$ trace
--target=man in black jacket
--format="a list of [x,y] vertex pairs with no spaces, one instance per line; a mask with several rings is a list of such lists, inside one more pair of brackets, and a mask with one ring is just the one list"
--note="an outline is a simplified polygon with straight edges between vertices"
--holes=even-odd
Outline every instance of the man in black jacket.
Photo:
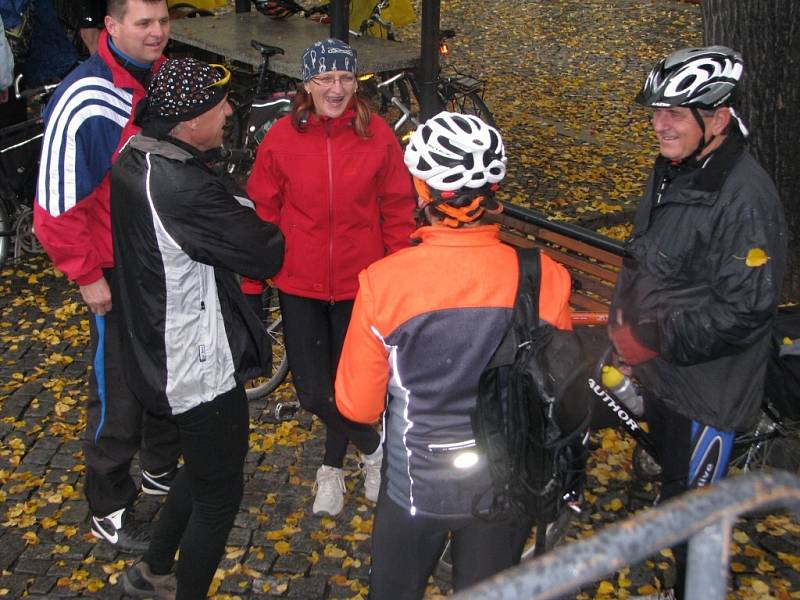
[[115,265],[113,294],[125,325],[122,343],[126,356],[126,378],[145,408],[155,414],[171,416],[178,426],[185,465],[176,476],[144,557],[123,575],[125,593],[139,597],[174,598],[176,582],[171,573],[176,550],[180,550],[177,578],[177,597],[205,598],[241,500],[249,418],[243,383],[260,372],[272,357],[265,329],[240,292],[236,272],[255,279],[271,278],[282,265],[283,237],[277,227],[258,218],[249,199],[229,178],[218,176],[206,163],[207,157],[221,146],[225,119],[232,114],[226,97],[231,73],[224,68],[188,58],[166,61],[149,85],[148,95],[138,106],[136,120],[143,130],[129,141],[111,171],[111,212]]
[[[655,66],[635,101],[653,109],[652,125],[661,150],[635,218],[626,258],[618,279],[612,305],[609,334],[620,358],[629,365],[646,388],[645,411],[662,465],[662,500],[724,477],[735,432],[752,427],[759,418],[770,339],[769,334],[779,297],[785,265],[787,235],[782,207],[772,180],[746,149],[747,130],[732,106],[733,95],[744,69],[740,54],[728,48],[717,46],[676,51]],[[681,549],[677,549],[679,568],[683,561]]]

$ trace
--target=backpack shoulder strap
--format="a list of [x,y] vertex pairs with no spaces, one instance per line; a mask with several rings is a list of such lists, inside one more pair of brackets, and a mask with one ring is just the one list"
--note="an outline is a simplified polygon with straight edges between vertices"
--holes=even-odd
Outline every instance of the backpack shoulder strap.
[[519,282],[512,320],[512,324],[517,330],[517,334],[520,338],[518,344],[531,339],[531,332],[539,325],[539,293],[541,277],[541,269],[539,248],[516,248],[519,268]]
[[538,308],[540,277],[540,269],[539,250],[534,248],[530,249],[517,248],[519,277],[516,297],[511,320],[501,341],[488,365],[487,369],[505,365],[510,365],[513,361],[520,344],[531,339],[531,332],[538,324]]

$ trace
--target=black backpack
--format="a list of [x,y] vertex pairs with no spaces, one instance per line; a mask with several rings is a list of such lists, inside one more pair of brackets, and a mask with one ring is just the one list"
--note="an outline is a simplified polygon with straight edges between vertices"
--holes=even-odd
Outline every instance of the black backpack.
[[[511,325],[480,378],[478,402],[471,419],[477,445],[487,455],[492,482],[491,489],[473,498],[473,515],[490,520],[528,515],[540,523],[553,522],[571,492],[577,499],[582,491],[592,404],[587,393],[588,368],[581,343],[575,332],[559,330],[548,324],[540,324],[538,306],[540,275],[540,263],[538,250],[518,250],[520,280]],[[493,495],[488,510],[478,510],[479,505],[485,505],[485,494]]]
[[[777,410],[781,417],[788,420],[800,420],[800,305],[788,307],[780,307],[774,322],[772,332],[772,347],[766,377],[766,393],[773,405]],[[787,337],[792,343],[787,343]]]

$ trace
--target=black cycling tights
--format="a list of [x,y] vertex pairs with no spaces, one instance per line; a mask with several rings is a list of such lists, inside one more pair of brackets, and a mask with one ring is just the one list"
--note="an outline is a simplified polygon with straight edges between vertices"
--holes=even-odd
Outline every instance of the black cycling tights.
[[372,543],[372,565],[370,577],[370,600],[416,600],[423,597],[429,576],[434,570],[450,534],[453,586],[457,592],[518,563],[532,524],[530,519],[516,520],[488,521],[470,517],[459,519],[442,519],[411,514],[387,497],[382,486],[375,514]]
[[353,305],[353,300],[341,301],[333,303],[301,297],[279,292],[279,296],[285,344],[294,386],[301,406],[319,417],[326,426],[326,437],[324,465],[340,468],[343,463],[349,439],[363,454],[372,454],[380,445],[380,435],[371,427],[344,419],[337,410],[334,399],[334,380]]
[[176,417],[181,439],[181,447],[185,463],[176,476],[154,529],[151,543],[142,560],[157,574],[167,574],[172,568],[176,550],[180,549],[180,556],[176,574],[178,582],[177,600],[195,600],[206,597],[212,579],[220,560],[243,494],[243,467],[248,445],[249,419],[247,401],[243,387],[239,386]]

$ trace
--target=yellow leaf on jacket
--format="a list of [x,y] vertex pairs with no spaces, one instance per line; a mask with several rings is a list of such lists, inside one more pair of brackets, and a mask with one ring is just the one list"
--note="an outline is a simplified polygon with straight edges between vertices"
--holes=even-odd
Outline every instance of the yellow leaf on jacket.
[[748,267],[758,267],[762,266],[768,262],[769,257],[763,249],[759,248],[752,248],[748,251],[745,262]]

